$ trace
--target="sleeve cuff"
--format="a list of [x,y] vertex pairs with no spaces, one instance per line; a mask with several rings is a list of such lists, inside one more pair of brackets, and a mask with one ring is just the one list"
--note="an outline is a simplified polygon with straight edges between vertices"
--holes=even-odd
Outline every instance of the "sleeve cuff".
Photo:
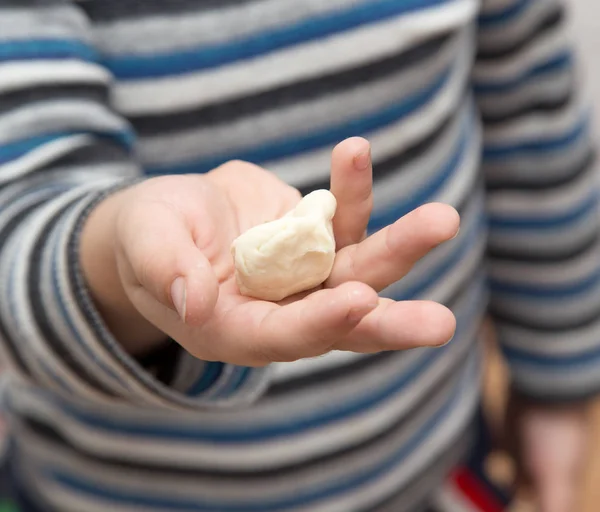
[[497,323],[498,340],[508,366],[513,389],[519,394],[530,401],[547,404],[563,404],[575,402],[583,402],[593,398],[600,394],[600,319],[578,328],[566,330],[540,331],[512,324]]
[[[68,326],[68,334],[60,340],[79,362],[79,366],[87,368],[102,385],[106,399],[151,405],[182,408],[230,407],[250,403],[259,397],[267,386],[269,379],[269,368],[248,368],[225,364],[199,361],[182,352],[170,381],[163,382],[123,349],[106,327],[89,294],[79,262],[79,247],[82,228],[88,216],[97,204],[110,194],[136,183],[129,181],[96,193],[87,195],[65,213],[58,229],[46,249],[56,261],[56,267],[66,271],[56,273],[46,285],[52,289],[57,310],[50,312],[51,316],[60,316],[63,324]],[[77,372],[76,377],[84,378],[85,374]],[[180,372],[187,372],[187,380],[182,376]]]

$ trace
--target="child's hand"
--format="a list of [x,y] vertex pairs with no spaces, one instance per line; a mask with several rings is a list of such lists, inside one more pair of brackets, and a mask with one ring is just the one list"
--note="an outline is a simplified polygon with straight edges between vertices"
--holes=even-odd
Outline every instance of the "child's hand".
[[[333,227],[339,249],[331,276],[321,289],[278,305],[241,296],[236,286],[230,245],[238,235],[254,225],[279,218],[299,201],[299,193],[263,169],[243,162],[231,162],[203,176],[170,176],[146,181],[104,201],[90,217],[83,234],[81,253],[83,267],[94,296],[111,329],[131,352],[139,351],[166,333],[199,359],[254,366],[315,356],[335,349],[362,352],[403,349],[443,344],[451,338],[456,324],[450,311],[433,302],[396,302],[378,299],[377,292],[403,277],[420,257],[458,232],[458,214],[450,207],[438,204],[423,206],[371,237],[363,239],[372,204],[372,176],[368,144],[362,139],[349,139],[334,149],[331,188],[339,203]],[[111,259],[117,262],[112,272],[105,264]]]

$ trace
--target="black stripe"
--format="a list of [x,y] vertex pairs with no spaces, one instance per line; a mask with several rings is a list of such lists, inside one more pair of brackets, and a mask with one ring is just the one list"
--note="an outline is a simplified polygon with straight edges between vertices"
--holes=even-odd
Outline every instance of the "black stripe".
[[[44,104],[59,100],[88,100],[107,105],[109,97],[107,87],[100,84],[79,84],[69,84],[59,85],[53,84],[32,86],[0,94],[0,114],[2,114],[20,107],[29,106],[33,103]],[[49,80],[53,77],[49,76]]]
[[52,160],[40,168],[40,172],[46,170],[51,171],[55,169],[85,167],[90,168],[98,164],[111,164],[109,163],[122,164],[127,163],[131,161],[131,154],[120,144],[116,144],[105,138],[95,138],[93,143],[73,149],[66,154]]
[[54,330],[42,300],[42,294],[40,289],[41,277],[41,267],[44,249],[56,226],[69,210],[82,199],[77,198],[62,207],[53,217],[49,218],[35,243],[31,256],[31,263],[28,275],[28,293],[36,323],[41,331],[48,346],[60,359],[70,369],[83,381],[109,396],[117,396],[113,391],[87,369],[73,354],[73,348],[66,345],[59,334]]
[[[546,177],[543,169],[531,169],[530,174],[531,178],[521,175],[518,179],[512,178],[510,180],[499,178],[490,179],[486,184],[487,191],[490,193],[502,191],[528,191],[533,192],[540,191],[544,191],[565,186],[580,178],[588,172],[596,172],[595,164],[597,159],[595,149],[590,148],[583,161],[576,166],[568,174],[553,178]],[[539,179],[541,175],[544,179]]]
[[551,253],[545,252],[533,252],[526,247],[521,251],[516,251],[513,249],[501,247],[490,247],[487,252],[489,258],[507,262],[528,263],[537,263],[541,264],[548,263],[555,263],[565,262],[579,257],[598,245],[600,241],[600,231],[595,231],[578,246],[559,247]]
[[128,460],[117,460],[111,457],[97,454],[92,454],[82,451],[80,447],[74,445],[58,430],[38,419],[22,416],[22,420],[39,435],[47,440],[98,464],[107,465],[106,470],[110,471],[112,467],[134,470],[138,475],[161,476],[166,474],[192,478],[202,478],[221,477],[232,482],[254,480],[258,481],[289,474],[291,478],[294,473],[309,468],[316,468],[323,464],[345,456],[350,456],[355,453],[365,451],[372,447],[385,442],[407,424],[423,406],[450,389],[456,386],[462,377],[461,370],[465,364],[467,354],[473,345],[473,341],[462,348],[465,353],[448,367],[437,385],[431,387],[423,397],[409,410],[384,431],[369,439],[352,446],[346,447],[334,453],[318,455],[312,459],[285,466],[284,468],[263,469],[257,468],[246,471],[224,471],[219,469],[209,470],[164,465],[154,466],[147,464],[142,465]]
[[558,323],[555,318],[548,319],[547,323],[529,318],[517,318],[513,316],[509,316],[495,307],[492,300],[489,310],[491,316],[495,322],[514,327],[529,330],[536,331],[540,333],[554,333],[552,334],[564,333],[566,341],[571,336],[573,331],[589,327],[600,321],[600,307],[596,308],[592,313],[574,320],[569,320]]
[[600,386],[596,385],[595,387],[585,389],[585,390],[577,392],[570,392],[566,395],[549,394],[539,393],[540,392],[533,393],[521,387],[517,388],[514,382],[512,386],[513,392],[519,395],[533,404],[548,406],[555,409],[565,405],[571,407],[578,402],[582,404],[589,403],[590,400],[597,399],[598,395],[600,392]]
[[497,49],[480,49],[477,54],[477,60],[482,62],[498,59],[503,59],[514,54],[518,53],[524,49],[535,40],[550,32],[555,29],[564,22],[565,17],[564,8],[558,5],[543,17],[539,18],[529,31],[521,38]]
[[533,101],[524,106],[519,106],[512,109],[508,109],[498,113],[486,113],[482,108],[482,119],[485,124],[493,127],[502,123],[516,120],[527,116],[541,113],[544,114],[554,114],[561,110],[566,109],[576,96],[574,90],[570,90],[560,98],[545,99],[541,98]]
[[20,8],[39,7],[58,6],[62,6],[65,4],[65,0],[0,0],[0,8]]
[[[80,3],[82,9],[95,21],[105,22],[159,15],[166,15],[181,14],[226,8],[246,4],[256,0],[131,0],[88,0]],[[20,0],[12,0],[17,2]]]
[[230,123],[234,120],[271,110],[275,110],[326,95],[333,95],[337,92],[362,84],[372,82],[398,72],[411,73],[416,66],[421,67],[426,59],[433,58],[451,39],[449,33],[435,38],[394,56],[364,66],[311,79],[233,100],[229,100],[192,110],[171,114],[151,115],[132,117],[131,121],[136,131],[142,136],[150,136],[175,132],[190,129]]
[[[381,161],[375,161],[373,165],[373,179],[374,183],[383,178],[402,171],[402,168],[407,166],[412,162],[420,158],[432,149],[446,133],[455,122],[457,117],[462,115],[461,108],[450,113],[448,116],[435,126],[433,131],[425,135],[422,139],[415,142],[399,153],[394,154]],[[326,179],[311,183],[299,188],[300,192],[304,195],[316,190],[330,188],[330,177]]]

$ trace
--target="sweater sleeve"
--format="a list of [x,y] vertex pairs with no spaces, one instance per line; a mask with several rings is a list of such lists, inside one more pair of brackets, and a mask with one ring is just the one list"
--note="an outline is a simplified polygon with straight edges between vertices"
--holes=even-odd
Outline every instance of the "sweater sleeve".
[[87,215],[105,196],[142,178],[135,156],[135,139],[129,124],[110,107],[111,77],[94,50],[88,19],[69,1],[0,0],[0,346],[3,359],[24,380],[47,389],[92,401],[133,403],[171,407],[221,407],[251,400],[265,387],[267,369],[253,369],[195,360],[173,345],[170,372],[151,372],[148,366],[126,354],[108,331],[89,296],[78,262],[79,235]]
[[513,384],[518,391],[536,400],[559,401],[581,399],[600,390],[600,224],[598,212],[598,174],[589,108],[578,82],[579,76],[573,51],[565,29],[565,11],[559,0],[484,0],[478,23],[478,47],[473,82],[484,125],[483,169],[488,186],[489,252],[489,270],[492,295],[491,311],[496,323],[499,340],[509,366]]

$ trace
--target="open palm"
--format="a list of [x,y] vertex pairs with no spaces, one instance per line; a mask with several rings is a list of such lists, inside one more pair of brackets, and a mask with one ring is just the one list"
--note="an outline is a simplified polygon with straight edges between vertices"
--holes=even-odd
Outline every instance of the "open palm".
[[277,304],[241,296],[235,282],[230,246],[237,236],[251,227],[281,217],[301,199],[299,193],[263,169],[243,162],[231,162],[204,176],[177,176],[151,180],[137,187],[136,195],[121,212],[119,225],[120,255],[119,267],[128,297],[144,316],[199,358],[252,366],[316,356],[332,350],[371,352],[442,344],[450,339],[454,330],[454,317],[445,307],[431,302],[378,300],[377,292],[403,277],[418,259],[440,243],[453,237],[458,229],[458,216],[452,208],[438,203],[424,206],[370,237],[364,237],[372,205],[372,174],[367,141],[351,138],[333,150],[331,188],[339,204],[333,224],[338,251],[331,275],[321,288]]

